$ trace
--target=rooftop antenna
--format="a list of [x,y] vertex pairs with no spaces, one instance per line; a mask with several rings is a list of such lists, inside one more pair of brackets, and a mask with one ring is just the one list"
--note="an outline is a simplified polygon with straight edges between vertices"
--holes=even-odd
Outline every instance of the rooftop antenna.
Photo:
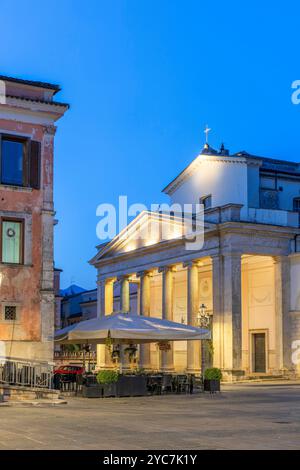
[[207,126],[209,125],[206,125],[204,132],[206,135],[206,146],[208,146],[208,135],[211,130],[212,129]]

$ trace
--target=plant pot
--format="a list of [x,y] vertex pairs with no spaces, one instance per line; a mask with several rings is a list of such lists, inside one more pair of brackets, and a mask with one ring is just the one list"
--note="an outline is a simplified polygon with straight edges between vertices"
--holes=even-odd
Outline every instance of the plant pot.
[[124,396],[143,396],[147,395],[147,382],[146,377],[141,375],[139,376],[128,376],[124,375],[119,377],[117,384],[117,396],[121,397]]
[[213,380],[205,379],[204,382],[204,391],[207,391],[211,393],[220,392],[220,380]]
[[101,389],[102,397],[113,397],[117,396],[117,384],[115,383],[111,383],[107,384],[100,384]]
[[104,384],[97,384],[83,385],[82,392],[83,397],[90,398],[117,397],[132,396],[143,396],[147,395],[147,381],[146,376],[131,376],[121,375],[116,383]]
[[83,386],[82,393],[83,397],[90,398],[95,398],[112,397],[117,395],[116,388],[116,383],[113,383],[109,384],[94,384],[87,386]]
[[89,385],[83,385],[82,390],[82,396],[86,398],[101,398],[102,396],[102,388],[100,385],[96,384],[93,384]]

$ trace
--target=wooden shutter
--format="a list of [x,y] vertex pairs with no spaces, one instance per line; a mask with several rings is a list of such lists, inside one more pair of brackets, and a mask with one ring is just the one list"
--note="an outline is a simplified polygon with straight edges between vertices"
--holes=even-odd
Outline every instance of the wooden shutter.
[[32,141],[30,142],[29,151],[29,186],[35,189],[39,189],[40,188],[41,170],[41,143],[37,141]]

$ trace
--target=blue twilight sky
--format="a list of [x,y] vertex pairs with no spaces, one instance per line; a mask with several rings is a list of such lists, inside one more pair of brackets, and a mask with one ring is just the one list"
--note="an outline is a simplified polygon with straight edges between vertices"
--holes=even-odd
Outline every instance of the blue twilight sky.
[[102,202],[116,203],[119,195],[128,195],[129,203],[138,202],[149,204],[165,200],[160,190],[197,155],[204,142],[203,128],[207,122],[212,129],[210,142],[217,147],[223,140],[233,153],[242,149],[256,154],[300,161],[300,141],[299,137],[300,107],[291,104],[291,83],[300,78],[299,41],[300,3],[295,1],[281,2],[243,1],[155,0],[52,0],[48,3],[38,0],[1,0],[1,74],[59,83],[64,89],[56,98],[71,103],[71,109],[58,125],[55,158],[55,204],[59,224],[55,229],[55,264],[63,269],[63,287],[75,283],[87,288],[94,288],[96,271],[86,263],[95,254],[96,236],[96,206]]

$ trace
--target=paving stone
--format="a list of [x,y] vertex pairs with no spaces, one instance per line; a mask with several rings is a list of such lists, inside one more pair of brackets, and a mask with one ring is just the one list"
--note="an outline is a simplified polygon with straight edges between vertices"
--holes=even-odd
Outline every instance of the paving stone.
[[21,408],[10,406],[0,410],[0,449],[105,449],[109,450],[122,449],[164,449],[168,450],[187,449],[299,449],[300,435],[300,386],[295,385],[269,386],[244,386],[225,386],[222,394],[212,395],[176,395],[115,399],[111,398],[101,399],[68,398],[68,403],[63,406],[45,407],[34,406]]

